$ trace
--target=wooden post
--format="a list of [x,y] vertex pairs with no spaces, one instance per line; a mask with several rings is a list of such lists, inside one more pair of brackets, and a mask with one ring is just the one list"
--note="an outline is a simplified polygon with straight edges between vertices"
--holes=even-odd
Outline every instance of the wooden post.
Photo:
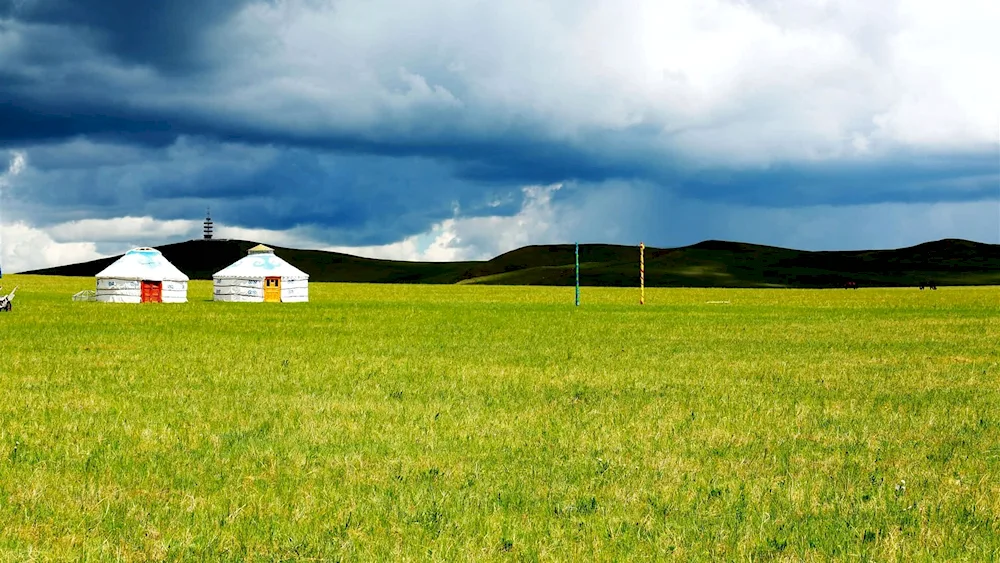
[[644,243],[640,242],[640,305],[644,305]]

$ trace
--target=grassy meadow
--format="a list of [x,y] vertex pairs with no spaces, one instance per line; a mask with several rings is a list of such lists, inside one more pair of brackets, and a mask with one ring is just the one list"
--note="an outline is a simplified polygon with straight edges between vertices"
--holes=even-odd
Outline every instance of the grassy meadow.
[[1000,551],[1000,288],[815,290],[647,289],[647,305],[639,307],[637,290],[583,288],[581,308],[573,308],[573,288],[312,284],[309,304],[211,303],[211,282],[192,282],[188,305],[71,303],[73,292],[93,287],[93,279],[13,275],[0,280],[6,291],[20,285],[12,313],[0,313],[0,561],[120,561],[652,560],[996,560]]

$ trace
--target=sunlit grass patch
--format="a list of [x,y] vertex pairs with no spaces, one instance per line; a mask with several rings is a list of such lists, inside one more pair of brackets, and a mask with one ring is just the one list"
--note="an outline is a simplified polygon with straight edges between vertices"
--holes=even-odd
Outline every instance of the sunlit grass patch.
[[238,560],[555,559],[991,560],[1000,550],[1000,452],[998,304],[996,288],[836,291],[692,289],[647,289],[647,305],[640,307],[636,290],[583,288],[583,306],[574,308],[572,288],[313,284],[308,305],[212,303],[210,283],[192,282],[189,304],[136,306],[70,302],[69,297],[92,280],[10,276],[20,288],[16,310],[0,315],[0,559]]

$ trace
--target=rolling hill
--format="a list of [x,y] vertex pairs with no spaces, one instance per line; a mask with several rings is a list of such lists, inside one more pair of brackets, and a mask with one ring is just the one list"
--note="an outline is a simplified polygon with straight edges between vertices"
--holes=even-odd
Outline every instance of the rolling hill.
[[[706,241],[682,248],[646,248],[646,284],[650,287],[841,287],[850,279],[862,286],[916,286],[931,279],[940,285],[1000,285],[1000,246],[956,239],[946,239],[901,249],[857,251],[805,251],[727,241]],[[454,262],[410,262],[370,259],[332,252],[274,247],[277,254],[311,275],[311,281],[333,282],[536,285],[572,285],[574,281],[574,249],[572,245],[532,245],[515,250],[486,261]],[[193,279],[211,279],[212,274],[245,255],[256,242],[235,240],[197,240],[159,246],[165,257]],[[638,282],[638,248],[633,246],[589,244],[580,246],[581,284],[591,286],[636,286]],[[118,258],[114,257],[94,261],[27,272],[33,275],[92,276]]]

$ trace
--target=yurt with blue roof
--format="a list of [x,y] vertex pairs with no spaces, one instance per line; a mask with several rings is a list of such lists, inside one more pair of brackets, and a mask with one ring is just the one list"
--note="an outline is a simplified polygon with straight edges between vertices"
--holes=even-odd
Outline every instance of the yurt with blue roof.
[[264,245],[258,245],[248,250],[248,255],[213,275],[214,301],[240,302],[308,302],[308,275],[274,254],[274,250]]
[[161,252],[153,248],[143,247],[130,250],[106,268],[96,275],[96,301],[112,303],[144,303],[148,302],[179,303],[187,302],[187,290],[189,278],[166,259]]

